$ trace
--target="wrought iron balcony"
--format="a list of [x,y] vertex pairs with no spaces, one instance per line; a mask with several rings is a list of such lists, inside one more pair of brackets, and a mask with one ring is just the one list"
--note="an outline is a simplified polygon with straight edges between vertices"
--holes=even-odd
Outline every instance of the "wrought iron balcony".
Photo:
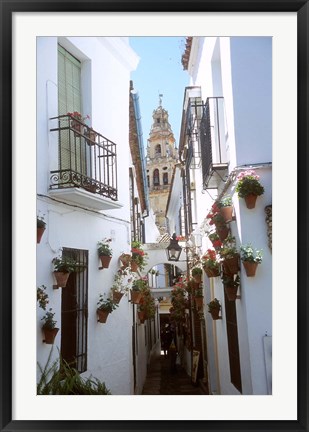
[[[51,132],[58,132],[58,165],[56,169],[50,171],[50,191],[62,191],[76,188],[80,191],[85,191],[92,194],[98,198],[102,197],[114,201],[118,201],[117,190],[117,167],[116,144],[94,130],[77,118],[70,115],[63,115],[50,119],[56,123],[56,127],[50,128]],[[101,208],[99,204],[94,207]],[[72,193],[68,195],[72,198]]]
[[204,189],[217,188],[220,182],[224,181],[227,175],[228,165],[228,157],[226,145],[227,134],[226,121],[224,106],[224,97],[209,97],[204,106],[203,113],[200,125],[200,135],[201,149],[202,167],[203,183]]

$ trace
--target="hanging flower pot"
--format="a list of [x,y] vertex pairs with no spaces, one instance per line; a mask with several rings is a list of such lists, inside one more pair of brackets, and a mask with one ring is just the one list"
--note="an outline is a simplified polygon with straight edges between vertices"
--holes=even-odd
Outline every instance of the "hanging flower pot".
[[102,268],[108,268],[111,261],[112,257],[107,255],[100,255],[99,257],[101,261],[102,265]]
[[214,309],[210,312],[213,320],[217,320],[219,319],[219,315],[220,309]]
[[39,244],[44,233],[45,229],[46,228],[41,228],[37,227],[37,244]]
[[238,288],[236,285],[236,287],[234,286],[225,284],[224,287],[225,292],[227,297],[229,301],[235,301],[237,297],[237,292]]
[[70,274],[69,272],[57,272],[55,271],[53,272],[57,283],[56,288],[63,287],[61,288],[65,288]]
[[142,297],[142,293],[139,291],[135,290],[131,290],[131,302],[135,304],[139,304]]
[[242,263],[245,269],[247,277],[253,277],[255,276],[258,264],[257,262],[242,261]]
[[225,221],[226,222],[230,222],[233,218],[232,213],[233,215],[233,206],[229,206],[225,207],[221,207],[220,209],[220,213],[223,217]]
[[98,322],[102,323],[106,323],[109,313],[109,311],[101,309],[97,309],[98,321]]
[[244,197],[246,205],[248,209],[252,209],[255,208],[257,197],[258,196],[253,194],[249,194]]
[[131,261],[131,268],[132,272],[137,272],[139,267],[138,265],[135,261]]
[[223,262],[224,271],[228,274],[233,275],[233,274],[237,274],[239,270],[239,254],[236,255],[230,258],[225,258],[225,260]]
[[120,262],[121,261],[123,268],[126,268],[130,266],[131,260],[131,255],[129,254],[122,254],[119,258]]
[[214,268],[204,267],[204,270],[207,275],[210,279],[212,277],[216,277],[220,276],[220,269],[218,265],[218,268]]
[[195,297],[195,303],[196,309],[202,309],[203,307],[203,297]]
[[138,316],[138,317],[141,323],[144,323],[146,319],[146,315],[144,311],[139,311],[137,312]]
[[56,336],[59,330],[59,328],[54,328],[44,327],[43,325],[42,329],[44,334],[44,338],[43,342],[47,344],[53,344]]
[[223,241],[226,239],[229,233],[229,228],[225,225],[218,225],[216,228],[216,230],[220,240]]
[[124,294],[124,293],[117,291],[113,291],[113,299],[114,303],[119,304],[119,303],[122,298]]

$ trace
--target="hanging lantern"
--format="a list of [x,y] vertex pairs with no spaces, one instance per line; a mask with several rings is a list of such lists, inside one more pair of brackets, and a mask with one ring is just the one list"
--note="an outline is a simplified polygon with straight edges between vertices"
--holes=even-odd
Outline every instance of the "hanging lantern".
[[170,243],[168,247],[166,248],[167,258],[170,261],[177,261],[179,260],[182,249],[178,242],[176,238],[176,235],[175,232],[170,240]]

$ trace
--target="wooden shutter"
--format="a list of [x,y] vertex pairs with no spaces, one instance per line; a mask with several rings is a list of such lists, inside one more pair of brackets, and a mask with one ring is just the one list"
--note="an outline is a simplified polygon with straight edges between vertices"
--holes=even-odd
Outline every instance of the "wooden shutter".
[[[58,44],[58,115],[64,115],[70,112],[79,111],[82,115],[81,100],[81,62]],[[79,173],[86,173],[84,148],[81,137],[76,135],[71,131],[65,130],[60,132],[59,149],[59,166],[60,170],[68,170]]]

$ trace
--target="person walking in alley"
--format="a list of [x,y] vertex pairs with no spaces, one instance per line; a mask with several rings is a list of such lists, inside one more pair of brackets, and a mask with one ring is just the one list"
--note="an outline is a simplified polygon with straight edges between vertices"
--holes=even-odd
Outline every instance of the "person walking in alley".
[[162,331],[161,334],[161,348],[164,352],[164,357],[167,358],[168,350],[170,346],[172,339],[172,334],[171,332],[168,324],[165,324],[165,326]]

